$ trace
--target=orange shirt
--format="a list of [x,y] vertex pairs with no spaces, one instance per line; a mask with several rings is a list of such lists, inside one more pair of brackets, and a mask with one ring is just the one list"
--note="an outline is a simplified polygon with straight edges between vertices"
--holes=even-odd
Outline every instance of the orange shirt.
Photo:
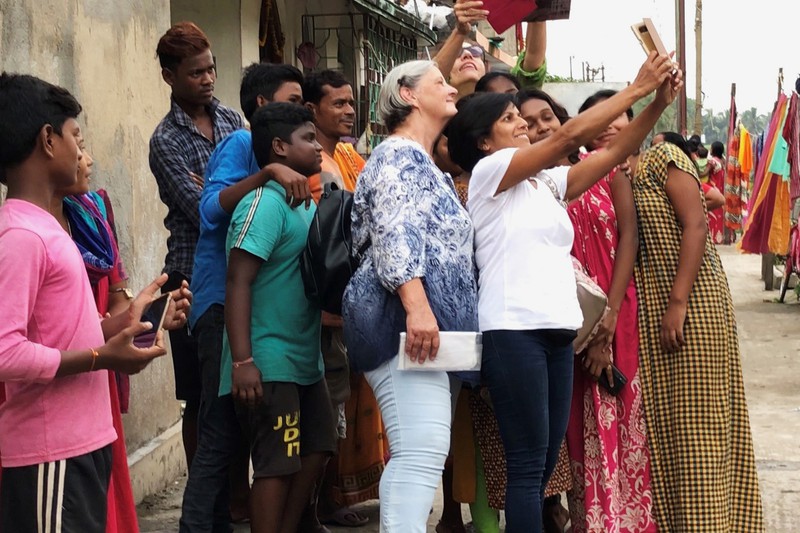
[[350,143],[338,143],[333,156],[323,151],[322,158],[321,173],[309,177],[309,185],[313,198],[318,202],[323,190],[323,183],[335,182],[339,187],[349,191],[354,191],[358,175],[365,165],[364,159],[359,155]]

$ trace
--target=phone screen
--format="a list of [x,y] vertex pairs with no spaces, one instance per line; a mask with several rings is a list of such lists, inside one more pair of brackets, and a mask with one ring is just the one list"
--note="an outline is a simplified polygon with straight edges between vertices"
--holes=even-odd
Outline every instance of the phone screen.
[[166,312],[171,296],[168,292],[151,301],[146,307],[142,313],[141,322],[149,322],[153,325],[149,330],[136,335],[133,342],[137,347],[150,347],[154,345],[157,332],[162,327]]

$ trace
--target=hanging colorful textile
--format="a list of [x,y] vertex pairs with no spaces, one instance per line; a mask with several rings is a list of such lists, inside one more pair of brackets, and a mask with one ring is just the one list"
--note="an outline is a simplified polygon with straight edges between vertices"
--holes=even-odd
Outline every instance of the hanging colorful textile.
[[736,239],[736,231],[741,228],[741,203],[740,184],[741,180],[738,162],[738,134],[736,130],[737,108],[735,98],[735,84],[732,89],[729,114],[729,121],[727,131],[727,144],[725,158],[725,171],[721,191],[725,198],[725,204],[723,208],[723,224],[724,244],[732,244]]
[[783,132],[783,138],[788,142],[788,160],[790,168],[790,195],[792,206],[800,194],[800,96],[795,92],[793,92],[791,98]]
[[729,138],[730,140],[727,153],[727,169],[724,192],[725,200],[724,220],[725,234],[725,244],[732,244],[736,239],[736,232],[741,231],[742,215],[742,170],[739,162],[738,155],[740,143],[740,132],[733,131]]
[[[785,94],[781,94],[776,105],[769,127],[769,132],[765,140],[764,149],[757,168],[751,195],[748,205],[748,217],[744,224],[744,231],[739,246],[742,251],[753,253],[771,253],[786,255],[789,245],[789,234],[790,228],[789,183],[779,174],[769,171],[776,168],[784,168],[784,165],[771,165],[775,157],[786,157],[786,152],[780,150],[784,122],[787,113],[788,99]],[[776,156],[776,151],[783,154]]]

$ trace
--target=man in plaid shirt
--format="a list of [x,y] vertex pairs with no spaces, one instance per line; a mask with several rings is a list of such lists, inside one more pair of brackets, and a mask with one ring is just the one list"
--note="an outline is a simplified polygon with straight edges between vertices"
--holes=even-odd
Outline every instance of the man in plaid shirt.
[[[169,274],[169,280],[162,290],[168,291],[180,286],[183,280],[191,281],[196,242],[199,236],[199,204],[206,165],[213,150],[227,135],[245,126],[242,117],[235,111],[220,104],[213,94],[216,77],[215,64],[208,39],[201,29],[188,21],[173,26],[160,39],[157,50],[164,81],[171,87],[171,108],[154,132],[150,141],[149,163],[158,185],[160,197],[169,210],[164,223],[170,234],[167,241],[168,250],[163,271]],[[186,402],[183,426],[183,438],[187,465],[191,465],[197,443],[197,421],[200,401],[201,383],[196,342],[185,328],[170,332],[177,398]]]

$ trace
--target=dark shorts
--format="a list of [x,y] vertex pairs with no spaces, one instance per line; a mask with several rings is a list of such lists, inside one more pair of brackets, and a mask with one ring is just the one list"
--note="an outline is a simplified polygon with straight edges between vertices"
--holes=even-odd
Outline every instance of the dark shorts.
[[4,533],[26,533],[40,531],[51,533],[106,533],[108,487],[111,470],[111,444],[95,452],[64,460],[22,467],[3,468],[2,479],[0,486],[0,530]]
[[236,406],[237,414],[249,439],[254,473],[254,478],[276,477],[294,474],[301,469],[301,457],[315,453],[335,453],[338,447],[335,420],[325,380],[324,379],[307,386],[284,382],[263,382],[263,400],[256,408],[250,409],[238,402]]
[[[189,334],[188,325],[183,328],[169,332],[169,337],[175,381],[176,398],[191,403],[199,403],[201,392],[201,382],[197,340]],[[180,287],[183,280],[189,280],[186,276],[179,272],[170,272],[168,281],[162,288],[162,293],[171,291]]]

